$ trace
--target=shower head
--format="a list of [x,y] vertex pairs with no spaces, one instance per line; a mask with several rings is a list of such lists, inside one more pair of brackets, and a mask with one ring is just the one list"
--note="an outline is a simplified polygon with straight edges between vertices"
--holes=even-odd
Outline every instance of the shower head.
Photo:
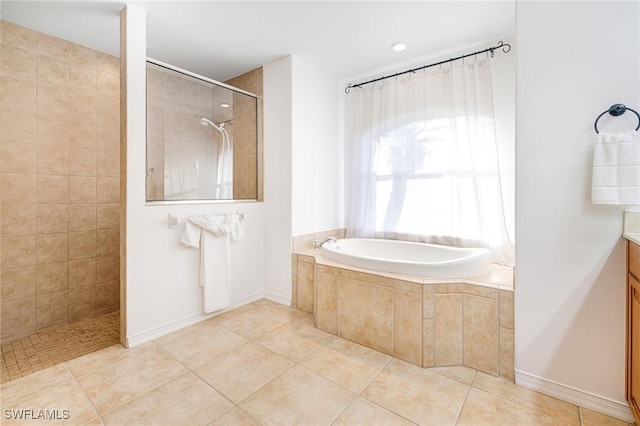
[[204,117],[200,119],[200,124],[206,126],[211,126],[215,128],[216,130],[221,131],[223,130],[217,125],[210,120]]

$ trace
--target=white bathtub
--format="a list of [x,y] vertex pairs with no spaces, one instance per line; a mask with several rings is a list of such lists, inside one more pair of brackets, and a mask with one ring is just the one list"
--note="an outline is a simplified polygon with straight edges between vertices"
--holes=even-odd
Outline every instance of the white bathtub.
[[491,273],[492,256],[489,250],[482,248],[460,248],[430,244],[391,240],[350,238],[325,243],[321,249],[322,255],[326,258],[343,264],[377,271],[398,273],[431,277],[455,278],[460,277],[477,277]]

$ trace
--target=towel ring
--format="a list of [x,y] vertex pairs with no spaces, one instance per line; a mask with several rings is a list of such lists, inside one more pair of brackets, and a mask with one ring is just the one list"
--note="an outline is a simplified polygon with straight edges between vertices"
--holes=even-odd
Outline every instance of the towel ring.
[[637,132],[640,128],[640,115],[637,111],[622,104],[614,104],[607,110],[603,112],[597,117],[595,121],[594,126],[596,133],[599,133],[597,125],[599,120],[604,114],[608,113],[615,117],[619,116],[623,114],[628,110],[632,112],[637,116],[638,120],[638,125],[635,129]]

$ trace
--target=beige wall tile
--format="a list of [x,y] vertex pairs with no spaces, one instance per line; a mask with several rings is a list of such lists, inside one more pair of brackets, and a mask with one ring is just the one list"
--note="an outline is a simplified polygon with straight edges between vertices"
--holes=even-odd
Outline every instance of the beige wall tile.
[[465,294],[463,298],[463,365],[497,376],[498,372],[498,308],[496,300]]
[[97,255],[105,255],[118,254],[120,246],[119,241],[119,230],[115,229],[108,230],[97,230]]
[[69,179],[67,176],[57,175],[37,175],[37,203],[63,203],[65,204],[69,202]]
[[91,257],[95,257],[97,254],[97,240],[96,231],[80,231],[78,232],[69,232],[69,259],[79,259]]
[[120,202],[120,178],[106,177],[97,177],[97,202],[102,203],[116,203]]
[[67,61],[69,60],[69,47],[71,43],[65,40],[49,35],[38,32],[37,35],[37,50],[39,54],[42,54]]
[[338,334],[337,299],[337,276],[332,274],[317,273],[316,291],[316,300],[314,314],[316,325],[319,329],[324,330],[333,334]]
[[422,337],[423,353],[422,366],[426,368],[435,367],[435,331],[434,327],[435,321],[434,319],[423,319],[423,333]]
[[[36,296],[8,301],[2,301],[1,308],[2,336],[14,333],[19,330],[35,327],[36,323]],[[3,403],[5,398],[3,394]]]
[[97,80],[97,74],[95,66],[88,66],[84,64],[78,64],[73,62],[69,64],[69,84],[70,92],[76,95],[79,94],[87,94],[95,97],[97,94],[96,84]]
[[112,203],[110,204],[99,203],[96,207],[97,211],[97,229],[119,229],[120,205]]
[[60,147],[68,147],[69,139],[69,121],[67,116],[57,115],[59,116],[52,116],[45,108],[44,112],[39,110],[37,117],[37,144],[43,144],[54,145]]
[[31,174],[12,174],[2,173],[1,178],[1,200],[2,204],[34,204],[36,200],[36,176]]
[[[37,73],[38,87],[42,84],[54,86],[63,86],[68,94],[69,76],[69,64],[67,61],[40,54],[37,55]],[[46,97],[45,91],[39,91],[38,102],[42,96]],[[56,113],[60,112],[54,109],[52,112]]]
[[96,203],[96,177],[74,176],[69,176],[69,202],[81,204],[84,203]]
[[377,275],[371,274],[339,268],[338,271],[339,276],[355,280],[366,282],[375,283],[375,284],[390,287],[394,287],[394,279]]
[[37,262],[38,264],[59,262],[68,260],[69,244],[69,233],[57,233],[55,234],[46,234],[37,236]]
[[97,65],[97,51],[74,43],[69,43],[68,48],[68,52],[69,56],[70,66],[81,66],[96,69]]
[[498,373],[500,377],[504,378],[512,382],[515,382],[514,360],[514,330],[501,327],[499,329],[499,369]]
[[300,261],[298,263],[297,296],[297,308],[306,312],[313,313],[314,311],[314,264]]
[[96,264],[97,282],[110,281],[119,279],[119,255],[107,255],[103,256],[97,256],[96,260]]
[[72,288],[89,285],[96,283],[96,260],[95,256],[90,258],[70,260],[68,266],[69,272],[69,288]]
[[16,237],[3,237],[2,241],[1,260],[0,264],[3,269],[19,268],[36,264],[36,236],[18,236]]
[[484,297],[488,298],[497,299],[498,297],[498,289],[472,284],[468,284],[464,283],[463,286],[463,290],[465,294],[475,295]]
[[1,216],[0,232],[3,237],[27,235],[35,235],[36,231],[36,205],[3,205],[0,206]]
[[36,172],[36,145],[32,144],[18,143],[6,141],[2,141],[1,156],[0,162],[3,173],[31,174]]
[[393,326],[393,288],[364,283],[350,279],[340,278],[338,286],[338,329],[339,335],[355,342],[359,343],[387,354],[391,354],[393,349]]
[[1,278],[0,282],[1,296],[2,301],[8,301],[36,295],[36,267],[32,265],[33,266],[28,266],[10,269],[3,269],[1,272]]
[[37,265],[37,294],[40,295],[53,292],[65,290],[68,288],[68,262],[64,261],[62,262],[44,264]]
[[36,315],[36,325],[40,326],[64,320],[67,318],[68,299],[68,291],[66,290],[37,296]]
[[96,285],[87,285],[87,286],[77,287],[69,289],[68,298],[68,316],[71,317],[85,316],[96,312]]
[[423,318],[425,319],[434,317],[435,292],[435,289],[433,285],[423,285]]
[[96,284],[96,309],[102,309],[111,308],[120,304],[120,281],[115,280],[111,281],[100,282]]
[[451,284],[438,284],[434,285],[434,289],[436,294],[462,293],[464,290],[464,285],[461,283],[453,283]]
[[498,295],[499,305],[499,323],[500,327],[508,328],[514,330],[514,293],[511,291],[500,290]]
[[96,176],[97,172],[97,154],[95,148],[74,147],[70,147],[69,152],[69,175],[76,176]]
[[20,79],[7,76],[0,76],[0,106],[16,110],[27,111],[33,113],[37,111],[37,106],[36,87],[28,80],[20,80]]
[[96,126],[97,132],[97,149],[103,151],[116,151],[119,153],[120,138],[119,127],[120,122],[119,117],[114,120],[108,120],[101,116]]
[[89,115],[83,120],[77,121],[70,121],[70,126],[68,134],[70,146],[76,148],[97,149],[96,144],[96,126],[95,113],[94,111],[93,116]]
[[2,119],[0,122],[0,137],[2,140],[25,143],[36,143],[37,139],[37,129],[36,125],[37,121],[37,117],[36,113],[23,110],[18,110],[4,107],[1,109]]
[[106,177],[120,177],[120,154],[119,150],[99,150],[98,153],[97,172],[97,176]]
[[422,314],[422,294],[413,293],[394,289],[393,354],[393,356],[416,365],[421,366],[423,361],[422,351],[423,347],[422,342],[423,333]]
[[88,231],[96,229],[96,219],[97,217],[95,204],[70,204],[68,208],[69,210],[69,231]]
[[119,58],[98,51],[96,52],[97,62],[97,69],[104,72],[108,72],[114,74],[119,75],[120,69],[120,65]]
[[28,50],[35,50],[36,46],[36,31],[18,25],[7,21],[1,21],[0,26],[0,39],[4,45],[5,44]]
[[43,144],[37,146],[37,170],[40,175],[67,175],[69,171],[69,157],[68,146],[51,145],[47,144]]
[[462,294],[436,294],[435,297],[434,323],[436,348],[435,355],[435,366],[462,365]]
[[79,136],[79,131],[74,129],[79,126],[94,129],[94,135],[93,140],[95,143],[95,131],[97,124],[97,95],[84,93],[75,93],[72,85],[72,90],[69,96],[69,114],[70,132],[69,136],[70,142],[76,141]]
[[400,280],[395,280],[394,283],[394,287],[399,290],[410,291],[408,292],[418,293],[422,294],[422,289],[423,285],[419,283],[412,282]]
[[36,53],[33,51],[26,50],[3,43],[0,46],[0,74],[23,80],[35,81],[36,75]]
[[69,229],[68,224],[68,205],[64,204],[37,204],[37,234],[48,234],[53,233],[68,232]]

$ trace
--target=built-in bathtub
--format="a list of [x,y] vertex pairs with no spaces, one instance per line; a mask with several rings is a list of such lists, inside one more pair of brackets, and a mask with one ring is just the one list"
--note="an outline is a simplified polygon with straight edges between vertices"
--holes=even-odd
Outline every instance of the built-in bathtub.
[[490,251],[484,248],[461,248],[413,242],[378,239],[351,238],[325,242],[322,246],[321,253],[326,258],[343,264],[375,271],[399,273],[419,276],[447,278],[484,276],[491,273],[492,267],[492,257]]
[[[298,244],[292,257],[292,306],[313,314],[318,328],[422,367],[465,366],[514,381],[513,351],[514,345],[513,292],[512,269],[498,265],[490,265],[488,273],[475,276],[466,272],[455,272],[445,277],[428,276],[389,271],[387,264],[379,259],[376,247],[369,247],[362,257],[374,263],[373,268],[382,266],[382,271],[375,271],[360,264],[350,265],[329,257],[331,243],[327,243],[323,249],[312,249],[310,245]],[[338,239],[337,244],[342,255],[351,241]],[[466,252],[462,259],[472,256],[474,252]],[[440,259],[444,263],[452,260]]]

